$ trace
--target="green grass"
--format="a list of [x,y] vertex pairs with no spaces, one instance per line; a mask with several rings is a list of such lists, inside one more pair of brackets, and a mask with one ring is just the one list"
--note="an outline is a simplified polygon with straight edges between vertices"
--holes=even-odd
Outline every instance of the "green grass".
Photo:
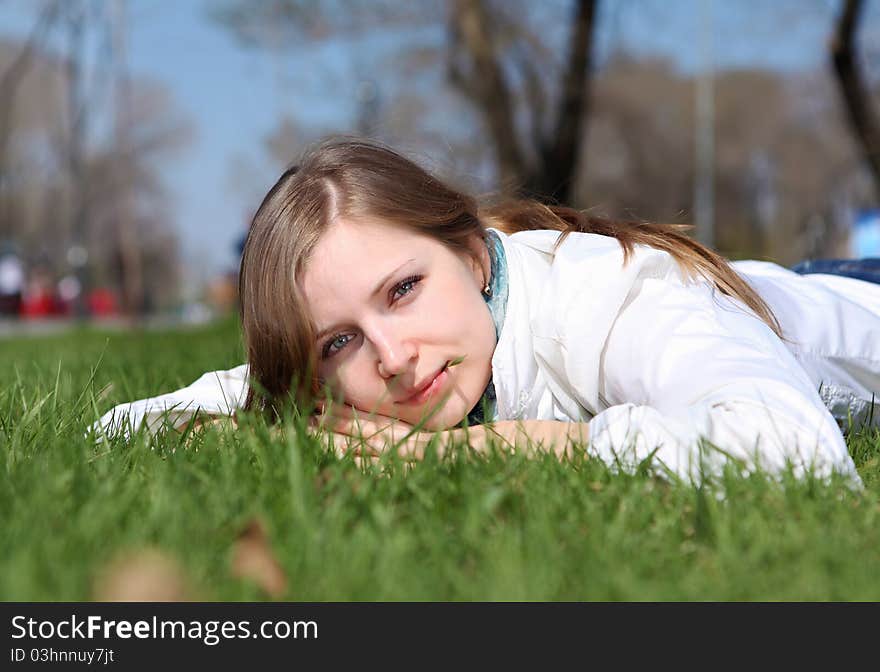
[[254,517],[264,521],[274,553],[288,578],[287,600],[880,600],[880,435],[866,432],[848,441],[866,488],[859,495],[837,483],[726,477],[716,493],[670,484],[645,475],[616,475],[597,462],[581,459],[569,463],[496,454],[478,458],[457,450],[442,460],[432,456],[408,470],[394,460],[366,469],[327,453],[317,441],[297,432],[273,438],[259,420],[235,430],[211,429],[184,445],[177,436],[94,445],[82,433],[97,415],[116,403],[155,394],[187,384],[207,370],[231,367],[243,361],[236,327],[231,323],[187,332],[130,334],[81,331],[61,336],[0,341],[0,445],[5,464],[0,477],[0,597],[4,600],[93,600],[96,580],[118,554],[156,548],[181,565],[191,595],[206,600],[266,599],[259,586],[230,572],[233,545],[239,533]]

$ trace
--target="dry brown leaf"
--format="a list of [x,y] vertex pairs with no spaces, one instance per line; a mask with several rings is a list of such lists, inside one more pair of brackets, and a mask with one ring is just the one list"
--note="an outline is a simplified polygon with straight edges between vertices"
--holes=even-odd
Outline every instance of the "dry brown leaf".
[[112,560],[107,565],[98,575],[94,585],[93,596],[96,601],[125,602],[166,602],[187,601],[193,599],[192,594],[182,568],[173,558],[156,549],[145,548],[140,550],[122,553]]
[[277,599],[286,593],[288,583],[286,575],[270,546],[268,537],[261,521],[252,519],[238,537],[233,546],[232,565],[232,574],[237,577],[253,581],[272,598]]

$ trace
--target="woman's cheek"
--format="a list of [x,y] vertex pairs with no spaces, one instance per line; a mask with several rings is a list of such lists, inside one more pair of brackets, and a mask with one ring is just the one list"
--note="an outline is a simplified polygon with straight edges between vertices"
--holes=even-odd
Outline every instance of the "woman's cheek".
[[457,307],[453,298],[459,295],[455,291],[444,292],[430,291],[423,294],[419,303],[419,316],[422,321],[431,324],[445,324],[457,317],[460,310],[460,303]]
[[342,397],[348,403],[355,404],[355,400],[360,400],[363,396],[362,385],[357,384],[363,377],[358,375],[356,366],[350,361],[346,361],[339,366],[335,372],[336,388],[340,392]]

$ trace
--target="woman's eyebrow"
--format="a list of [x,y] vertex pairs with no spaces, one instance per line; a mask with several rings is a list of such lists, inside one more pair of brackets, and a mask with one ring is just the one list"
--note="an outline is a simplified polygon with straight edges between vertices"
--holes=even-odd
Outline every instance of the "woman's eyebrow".
[[415,261],[415,259],[411,258],[396,268],[383,278],[377,285],[371,294],[369,298],[374,298],[378,294],[379,294],[384,286],[388,283],[391,278],[403,268],[407,265]]
[[[382,288],[389,282],[392,277],[409,264],[415,262],[416,258],[411,258],[406,261],[386,275],[376,286],[370,296],[371,299],[381,292]],[[317,340],[323,339],[323,337],[336,329],[336,325],[331,325],[318,332],[315,338]]]

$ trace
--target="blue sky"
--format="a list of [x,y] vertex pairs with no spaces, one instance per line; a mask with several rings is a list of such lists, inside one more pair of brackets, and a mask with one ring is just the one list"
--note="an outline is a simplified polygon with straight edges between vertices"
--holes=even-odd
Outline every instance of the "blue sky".
[[[163,166],[164,179],[173,196],[172,212],[194,284],[212,274],[236,266],[234,243],[244,230],[247,218],[279,170],[266,159],[262,142],[281,116],[293,109],[304,123],[343,130],[351,127],[356,73],[364,70],[358,51],[335,42],[294,47],[281,57],[271,52],[243,49],[231,35],[208,18],[209,0],[129,0],[129,62],[133,74],[158,80],[171,91],[176,106],[195,129],[194,140]],[[824,47],[837,2],[818,0],[715,0],[711,3],[713,23],[713,53],[716,67],[763,66],[787,71],[824,67]],[[700,0],[606,0],[601,7],[598,51],[600,58],[615,47],[670,58],[684,71],[693,71],[701,63],[698,36]],[[14,0],[0,4],[0,35],[21,37],[34,21],[34,0]],[[880,57],[880,2],[871,0],[862,40],[877,61]],[[362,48],[389,47],[387,35],[374,44],[362,43]],[[768,3],[778,14],[771,20],[765,19]]]
[[[132,72],[155,78],[171,88],[176,102],[196,129],[192,145],[182,153],[176,165],[169,167],[167,182],[176,195],[177,219],[186,258],[208,274],[237,265],[234,243],[243,233],[258,198],[272,185],[275,166],[266,165],[263,174],[249,176],[246,184],[236,184],[234,162],[252,169],[261,165],[263,139],[274,127],[285,106],[284,95],[279,89],[279,66],[276,58],[265,52],[241,49],[230,34],[208,19],[204,1],[135,0],[131,7],[130,61]],[[315,115],[345,124],[345,118],[337,106],[322,104],[320,99],[312,99],[311,106]],[[339,62],[328,49],[323,62]]]

